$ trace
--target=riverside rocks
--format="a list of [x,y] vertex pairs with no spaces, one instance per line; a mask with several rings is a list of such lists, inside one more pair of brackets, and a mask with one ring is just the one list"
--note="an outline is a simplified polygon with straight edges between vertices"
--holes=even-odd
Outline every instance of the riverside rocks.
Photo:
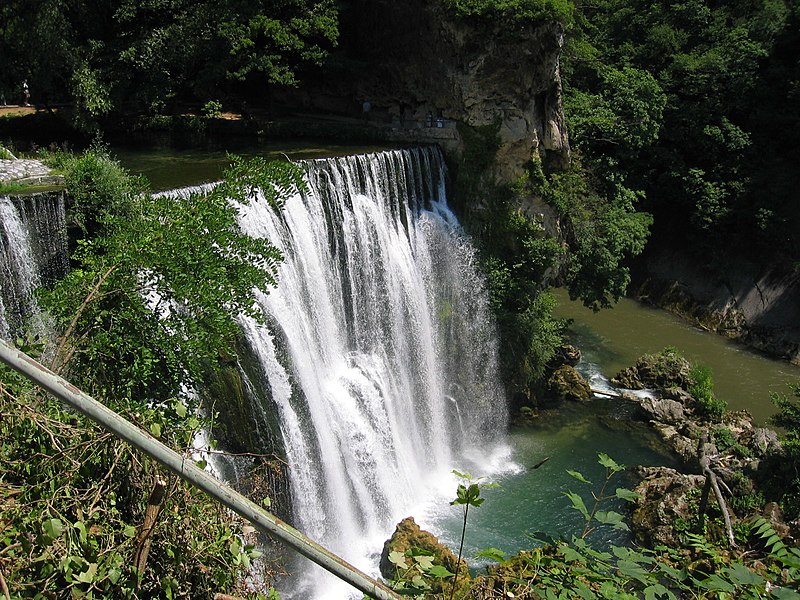
[[459,581],[467,583],[470,579],[466,561],[462,560],[457,569],[457,557],[450,549],[439,541],[433,534],[421,529],[412,517],[407,517],[398,524],[391,538],[385,542],[379,565],[382,576],[387,579],[396,579],[395,567],[389,560],[389,553],[394,552],[404,553],[413,548],[424,550],[433,553],[435,564],[440,564],[446,568],[452,573],[458,572]]
[[[697,400],[687,391],[694,383],[690,375],[691,365],[674,351],[668,350],[658,355],[646,355],[638,359],[634,366],[623,370],[612,380],[615,384],[635,389],[649,389],[651,393],[635,395],[623,392],[619,396],[634,401],[642,408],[643,415],[683,464],[689,474],[665,467],[641,467],[637,472],[642,478],[635,491],[640,495],[632,517],[632,529],[638,541],[652,547],[661,544],[676,547],[681,535],[707,514],[709,528],[714,515],[721,514],[713,496],[708,497],[707,480],[715,477],[722,482],[732,505],[725,508],[733,523],[747,521],[763,499],[756,482],[764,480],[763,466],[770,461],[781,460],[781,447],[775,431],[756,426],[751,415],[745,411],[726,412],[719,421],[710,420],[698,409]],[[787,524],[773,520],[773,526],[798,536],[800,524]]]
[[588,382],[583,377],[575,368],[569,365],[562,365],[553,372],[548,381],[548,389],[554,397],[560,400],[572,400],[585,401],[592,397],[592,392]]

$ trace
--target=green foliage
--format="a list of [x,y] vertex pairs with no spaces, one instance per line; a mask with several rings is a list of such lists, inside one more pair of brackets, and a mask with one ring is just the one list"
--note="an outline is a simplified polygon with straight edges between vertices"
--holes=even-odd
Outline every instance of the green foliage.
[[454,470],[453,473],[465,482],[458,485],[456,498],[449,503],[452,505],[464,506],[463,519],[463,523],[458,555],[456,563],[457,567],[451,589],[450,600],[453,600],[457,585],[458,578],[466,533],[469,509],[471,506],[477,508],[483,504],[484,500],[481,496],[481,489],[499,487],[499,484],[493,483],[482,483],[480,478],[475,478],[469,473],[462,473]]
[[700,414],[713,421],[717,421],[721,420],[727,408],[727,402],[721,399],[716,398],[713,393],[713,384],[711,368],[701,365],[693,365],[690,373],[690,377],[692,381],[687,391],[694,397],[697,402],[697,407]]
[[[245,541],[242,523],[232,518],[230,513],[187,484],[163,472],[157,464],[138,455],[88,419],[70,410],[3,366],[0,370],[0,512],[0,564],[12,598],[74,597],[103,598],[161,597],[182,598],[210,597],[220,591],[241,592],[239,578],[248,571],[258,554],[251,541]],[[193,416],[159,408],[139,408],[126,416],[144,426],[163,422],[163,439],[172,445],[188,446],[199,424]],[[164,482],[166,493],[151,534],[149,556],[142,562],[141,548],[146,536],[143,526],[148,499],[157,482]],[[260,588],[266,592],[271,574],[263,570]]]
[[546,289],[543,283],[552,271],[562,250],[559,244],[546,234],[542,226],[522,213],[503,204],[483,236],[484,264],[491,304],[497,316],[503,346],[505,378],[510,388],[527,393],[544,375],[546,366],[562,341],[564,323],[552,317],[557,301]]
[[76,4],[60,0],[34,5],[17,0],[4,1],[0,18],[0,53],[4,58],[4,68],[0,78],[0,89],[18,89],[23,79],[28,78],[33,102],[71,102],[76,123],[84,129],[94,129],[99,120],[113,112],[129,110],[160,114],[182,102],[198,103],[221,94],[263,96],[269,84],[296,85],[301,69],[321,63],[338,39],[338,6],[331,0],[259,0],[255,2],[167,0],[150,1],[124,0],[94,4]]
[[574,3],[568,0],[445,0],[445,6],[461,17],[479,17],[503,23],[521,23],[548,20],[555,20],[567,25],[572,23],[575,7]]
[[588,170],[603,178],[611,172],[624,175],[631,188],[643,191],[642,206],[655,216],[657,238],[665,244],[689,243],[698,256],[727,259],[730,253],[713,251],[743,239],[751,240],[764,261],[777,255],[787,262],[796,261],[800,247],[800,213],[797,200],[800,119],[794,107],[800,69],[791,56],[799,40],[800,7],[787,0],[717,3],[694,0],[678,3],[654,3],[641,0],[603,0],[590,4],[579,4],[562,71],[565,84],[565,104],[573,148],[578,148]]
[[[631,491],[624,488],[617,488],[613,494],[606,492],[611,479],[617,474],[625,470],[625,466],[617,463],[606,454],[600,453],[598,457],[598,463],[606,469],[606,476],[598,492],[592,491],[593,503],[591,509],[587,508],[582,496],[572,491],[563,492],[570,501],[572,508],[581,514],[585,522],[584,527],[579,537],[584,540],[599,525],[607,525],[616,529],[629,530],[622,514],[612,510],[604,511],[599,510],[601,504],[613,498],[628,502],[634,502],[638,499],[638,495]],[[567,470],[568,474],[581,483],[590,487],[592,483],[579,472],[572,470]]]
[[417,548],[412,548],[403,553],[396,551],[390,552],[388,556],[389,562],[394,565],[396,574],[394,579],[390,581],[393,590],[402,595],[421,596],[430,592],[435,587],[441,590],[441,584],[436,581],[451,577],[455,575],[443,566],[434,564],[434,556],[432,552]]
[[[196,412],[196,399],[188,392],[207,369],[229,354],[238,333],[235,318],[242,313],[262,318],[255,306],[255,290],[267,291],[274,282],[279,253],[266,241],[245,237],[236,221],[237,206],[258,199],[279,207],[286,196],[303,185],[300,170],[291,164],[235,160],[224,181],[212,190],[186,198],[148,195],[143,182],[129,177],[99,149],[77,157],[59,153],[49,159],[63,171],[75,201],[75,217],[86,237],[79,239],[70,274],[40,298],[60,337],[42,356],[70,380],[170,446],[189,453],[198,430],[211,428]],[[157,465],[140,457],[83,417],[67,409],[4,368],[0,384],[0,560],[15,597],[154,597],[177,598],[211,597],[220,590],[237,590],[240,575],[250,570],[259,554],[245,530],[229,513],[192,488],[161,472]],[[143,528],[148,499],[158,487],[165,490],[150,539]],[[266,592],[270,573],[255,576]],[[142,556],[146,538],[151,540],[149,555]]]
[[74,268],[54,289],[43,294],[41,304],[54,317],[57,328],[63,332],[53,363],[57,370],[66,367],[71,379],[86,391],[114,401],[164,402],[199,380],[203,370],[231,352],[238,330],[235,320],[240,313],[260,318],[254,302],[254,289],[266,290],[274,284],[275,270],[281,254],[266,241],[244,236],[237,223],[235,202],[244,203],[254,197],[256,188],[266,190],[266,201],[279,205],[287,193],[303,185],[299,170],[290,164],[235,161],[224,182],[210,191],[185,197],[152,196],[141,192],[141,183],[126,176],[109,158],[94,150],[79,158],[63,161],[70,189],[74,189],[79,223],[93,237],[81,239],[73,256]]
[[570,249],[566,256],[563,272],[571,299],[581,298],[585,305],[596,310],[609,307],[624,294],[630,281],[629,269],[624,265],[624,260],[642,253],[653,217],[634,209],[640,195],[624,186],[621,177],[611,174],[601,180],[582,168],[579,158],[575,157],[569,170],[553,174],[539,183],[537,190],[549,204],[555,208],[561,217],[565,235]]
[[204,117],[208,118],[212,118],[217,117],[221,114],[222,110],[222,103],[217,100],[210,100],[204,104],[201,111]]
[[[599,552],[585,539],[590,523],[626,528],[621,514],[596,510],[599,503],[614,498],[634,502],[638,496],[620,487],[613,495],[605,492],[609,480],[625,468],[601,453],[598,460],[607,470],[602,489],[593,495],[594,503],[590,510],[579,495],[566,491],[573,508],[583,515],[587,525],[582,535],[569,541],[557,540],[540,548],[521,552],[489,570],[489,575],[475,581],[471,598],[493,598],[501,591],[504,597],[560,599],[676,599],[684,597],[703,599],[730,597],[751,599],[772,598],[800,598],[795,588],[800,572],[800,550],[786,546],[769,522],[760,516],[748,525],[743,543],[749,546],[735,556],[699,535],[687,534],[687,548],[658,547],[654,549],[615,547]],[[579,472],[569,471],[570,475],[582,484],[592,486],[590,482]]]
[[789,394],[781,393],[771,393],[770,398],[779,411],[770,419],[773,424],[783,429],[783,437],[782,441],[784,454],[776,467],[775,479],[780,480],[781,505],[789,518],[800,518],[800,384],[791,384],[789,388]]

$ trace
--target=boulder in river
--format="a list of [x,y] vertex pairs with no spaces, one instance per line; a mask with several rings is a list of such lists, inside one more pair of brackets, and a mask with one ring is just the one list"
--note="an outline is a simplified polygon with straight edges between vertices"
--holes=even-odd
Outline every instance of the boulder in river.
[[554,396],[560,400],[587,400],[592,397],[592,392],[589,384],[583,377],[574,367],[567,365],[561,365],[550,377],[548,381],[548,386],[549,390]]

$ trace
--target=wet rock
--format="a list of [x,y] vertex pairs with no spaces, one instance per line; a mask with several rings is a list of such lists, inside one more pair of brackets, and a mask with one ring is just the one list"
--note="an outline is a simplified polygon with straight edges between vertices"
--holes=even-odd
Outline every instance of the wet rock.
[[575,367],[581,359],[581,351],[576,347],[566,343],[557,349],[554,357],[551,362],[554,366],[567,365]]
[[757,427],[751,429],[743,434],[740,441],[749,448],[757,456],[763,457],[780,452],[781,446],[777,433],[771,429]]
[[548,387],[551,393],[557,398],[561,400],[577,400],[581,401],[589,399],[592,395],[591,389],[588,382],[582,376],[574,367],[567,365],[563,365],[557,369],[551,376],[548,381]]
[[682,403],[678,401],[667,398],[660,398],[645,397],[639,402],[651,419],[667,424],[676,425],[682,423],[686,420],[686,412]]
[[407,517],[398,524],[391,538],[385,542],[381,556],[379,566],[382,576],[387,579],[396,579],[395,567],[389,560],[389,553],[396,552],[405,553],[408,549],[416,548],[431,552],[434,556],[434,563],[442,565],[453,573],[459,572],[459,581],[468,581],[470,577],[466,563],[463,559],[457,572],[457,557],[449,548],[440,542],[436,536],[420,528],[412,517]]

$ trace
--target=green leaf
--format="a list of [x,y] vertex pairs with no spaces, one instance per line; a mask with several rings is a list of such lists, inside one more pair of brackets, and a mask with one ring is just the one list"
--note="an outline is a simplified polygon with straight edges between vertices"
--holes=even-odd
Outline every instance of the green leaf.
[[615,492],[615,497],[629,502],[634,502],[639,499],[640,495],[633,491],[625,488],[617,488]]
[[630,530],[626,523],[625,524],[623,515],[614,511],[597,511],[594,516],[594,519],[600,523],[610,525],[617,529],[624,530]]
[[567,562],[581,562],[585,561],[585,557],[579,552],[575,549],[565,544],[562,546],[560,546],[559,550]]
[[90,584],[94,582],[96,575],[98,567],[97,563],[90,563],[87,570],[80,573],[77,577],[78,582]]
[[715,591],[722,591],[731,593],[735,592],[736,588],[733,584],[723,579],[715,574],[702,581],[696,582],[705,589]]
[[150,432],[153,436],[157,438],[161,436],[161,425],[157,422],[152,422],[149,428]]
[[123,530],[123,535],[128,538],[133,538],[136,534],[136,529],[135,527],[131,525],[127,525]]
[[771,589],[770,593],[770,597],[774,598],[778,600],[800,600],[800,593],[794,591],[790,589],[783,587],[776,587]]
[[433,564],[434,557],[427,555],[417,555],[413,557],[416,562],[422,570],[426,570],[432,568]]
[[564,492],[564,495],[569,499],[572,504],[572,508],[576,509],[583,515],[584,519],[588,521],[590,517],[589,513],[583,500],[578,494],[571,492]]
[[76,521],[72,526],[79,531],[79,540],[83,543],[87,543],[87,532],[86,527],[82,521]]
[[405,556],[402,552],[393,551],[389,553],[388,560],[393,564],[402,569],[409,569],[407,562],[406,564]]
[[451,577],[455,575],[447,569],[441,565],[434,565],[425,571],[427,574],[433,577],[441,578]]
[[645,600],[655,600],[660,597],[665,596],[669,599],[671,596],[669,590],[660,584],[655,584],[645,588],[644,592],[645,596]]
[[764,579],[756,573],[752,571],[740,563],[733,563],[724,569],[733,584],[740,586],[760,586],[764,584]]
[[506,555],[503,551],[493,547],[478,552],[475,556],[489,559],[497,562],[501,562],[505,560]]
[[54,518],[52,518],[45,521],[42,525],[43,531],[46,537],[51,541],[57,539],[63,533],[64,526],[61,520]]
[[606,454],[604,453],[598,453],[598,463],[614,472],[618,472],[624,470],[624,465],[620,465],[617,463]]
[[178,401],[176,401],[174,407],[176,413],[177,413],[180,418],[185,418],[185,417],[187,413],[187,408],[182,402]]
[[583,483],[585,483],[591,485],[591,482],[584,477],[580,472],[572,470],[567,470],[567,473],[574,478]]

